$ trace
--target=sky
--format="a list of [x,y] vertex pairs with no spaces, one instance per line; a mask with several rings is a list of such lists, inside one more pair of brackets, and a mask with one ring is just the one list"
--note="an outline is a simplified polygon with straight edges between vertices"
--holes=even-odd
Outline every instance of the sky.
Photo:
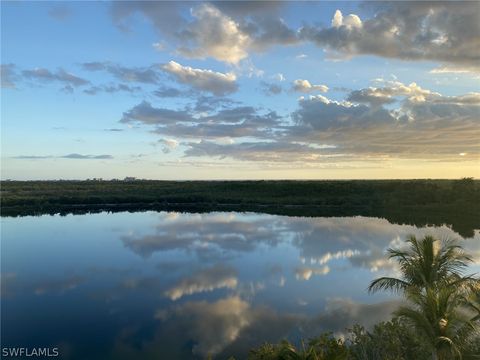
[[1,179],[35,179],[138,178],[176,180],[209,179],[375,179],[480,177],[480,2],[234,2],[33,2],[1,1]]

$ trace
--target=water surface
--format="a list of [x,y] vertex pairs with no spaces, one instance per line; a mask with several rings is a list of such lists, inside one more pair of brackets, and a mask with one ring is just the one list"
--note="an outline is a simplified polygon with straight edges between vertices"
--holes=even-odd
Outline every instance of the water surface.
[[246,213],[221,213],[193,214],[145,212],[141,213],[106,213],[81,215],[2,218],[1,268],[2,302],[2,347],[58,347],[62,359],[133,359],[137,358],[176,359],[204,358],[209,354],[222,359],[232,355],[244,358],[249,349],[265,341],[294,340],[311,337],[323,331],[331,331],[339,335],[356,322],[367,326],[388,318],[401,300],[387,293],[370,295],[365,290],[372,279],[385,275],[398,275],[394,264],[386,259],[385,250],[389,247],[403,246],[406,236],[431,234],[440,238],[457,238],[477,260],[469,271],[480,271],[480,232],[476,230],[473,238],[464,239],[448,227],[422,227],[393,224],[383,219],[362,217],[302,218]]

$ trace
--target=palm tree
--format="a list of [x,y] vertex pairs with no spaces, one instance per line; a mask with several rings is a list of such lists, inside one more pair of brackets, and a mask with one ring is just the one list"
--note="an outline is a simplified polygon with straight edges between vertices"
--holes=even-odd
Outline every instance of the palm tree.
[[369,287],[369,292],[375,292],[381,290],[389,290],[402,293],[411,305],[400,307],[395,314],[405,318],[428,343],[432,351],[432,359],[443,359],[462,358],[462,353],[472,335],[477,336],[479,317],[473,317],[466,309],[472,294],[478,292],[480,281],[472,276],[464,276],[464,270],[473,259],[463,251],[461,246],[452,241],[446,241],[442,242],[430,236],[426,236],[421,241],[412,236],[407,239],[409,246],[408,250],[388,249],[390,258],[397,260],[402,275],[400,279],[391,277],[382,277],[373,281]]

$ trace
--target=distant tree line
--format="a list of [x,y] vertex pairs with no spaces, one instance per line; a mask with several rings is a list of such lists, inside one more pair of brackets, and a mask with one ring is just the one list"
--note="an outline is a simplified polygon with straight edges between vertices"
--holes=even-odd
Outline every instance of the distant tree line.
[[473,230],[479,228],[480,210],[480,181],[466,178],[458,180],[407,180],[333,181],[153,181],[146,180],[124,181],[7,181],[1,182],[1,216],[16,216],[50,214],[83,213],[103,211],[124,211],[169,210],[193,212],[220,211],[250,211],[293,216],[353,216],[357,215],[383,217],[393,222],[420,225],[429,224],[433,225],[448,224],[464,236],[473,236]]

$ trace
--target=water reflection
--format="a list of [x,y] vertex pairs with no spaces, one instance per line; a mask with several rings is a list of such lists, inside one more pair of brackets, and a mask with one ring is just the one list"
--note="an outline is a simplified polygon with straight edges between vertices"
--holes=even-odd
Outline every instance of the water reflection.
[[165,292],[165,295],[172,300],[177,300],[183,297],[183,296],[210,291],[221,288],[236,289],[238,282],[236,275],[236,271],[232,268],[220,265],[216,265],[216,266],[203,270],[189,277],[183,279],[171,288]]
[[384,294],[369,296],[365,290],[372,278],[397,272],[394,264],[386,259],[385,250],[389,247],[402,247],[407,235],[423,236],[429,234],[442,238],[459,239],[476,260],[470,271],[478,271],[480,258],[480,234],[477,230],[473,238],[465,239],[446,226],[417,228],[413,226],[392,224],[383,219],[362,217],[330,218],[297,218],[267,215],[230,213],[188,214],[148,212],[132,214],[128,213],[12,218],[2,218],[2,259],[1,278],[3,346],[59,346],[64,359],[203,358],[210,354],[225,358],[231,355],[245,356],[249,348],[265,341],[275,341],[287,337],[294,341],[327,330],[340,334],[355,322],[369,326],[388,317],[400,300]]

